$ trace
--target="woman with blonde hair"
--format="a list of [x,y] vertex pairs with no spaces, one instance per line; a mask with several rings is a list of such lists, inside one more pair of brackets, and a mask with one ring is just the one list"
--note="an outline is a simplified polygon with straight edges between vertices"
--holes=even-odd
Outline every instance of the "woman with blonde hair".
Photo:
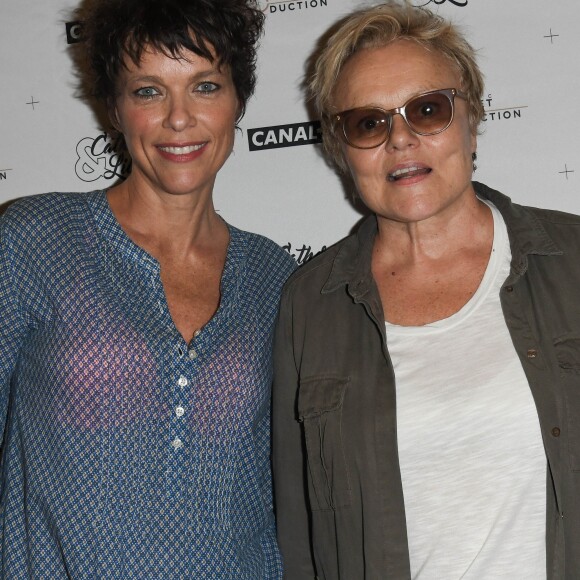
[[279,539],[288,580],[315,578],[330,580],[482,579],[574,579],[580,569],[580,423],[575,419],[580,411],[580,312],[577,289],[580,285],[580,217],[520,206],[504,195],[472,180],[482,108],[483,82],[472,49],[455,25],[428,11],[393,1],[352,13],[333,29],[317,58],[310,89],[323,123],[325,149],[340,170],[348,174],[371,214],[354,233],[297,271],[284,288],[275,348],[274,413],[274,481]]

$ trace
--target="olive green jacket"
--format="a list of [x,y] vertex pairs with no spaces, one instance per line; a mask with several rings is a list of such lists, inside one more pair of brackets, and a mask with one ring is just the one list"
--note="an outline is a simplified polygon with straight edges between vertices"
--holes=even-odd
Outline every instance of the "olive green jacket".
[[[284,559],[286,580],[313,579],[317,573],[319,580],[405,580],[410,578],[405,511],[398,459],[394,375],[386,344],[383,308],[371,272],[371,252],[377,228],[375,217],[366,218],[359,230],[302,267],[289,280],[284,289],[275,346],[275,374],[273,398],[273,466],[279,541]],[[500,292],[504,317],[536,402],[547,460],[547,579],[552,580],[580,579],[580,216],[521,206],[482,184],[474,183],[478,195],[490,199],[501,212],[508,227],[512,256],[511,271]],[[485,353],[476,353],[473,364],[485,364]]]

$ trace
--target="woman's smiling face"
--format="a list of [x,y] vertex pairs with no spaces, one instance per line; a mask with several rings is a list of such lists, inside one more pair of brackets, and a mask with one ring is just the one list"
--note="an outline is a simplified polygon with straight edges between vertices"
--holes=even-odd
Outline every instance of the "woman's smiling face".
[[164,193],[179,195],[188,194],[211,196],[216,175],[233,150],[235,124],[239,111],[239,103],[229,68],[225,66],[219,68],[217,58],[212,62],[186,50],[179,59],[171,58],[156,49],[144,50],[139,66],[128,60],[119,77],[118,92],[112,117],[118,129],[123,133],[133,164],[130,179],[136,184]]

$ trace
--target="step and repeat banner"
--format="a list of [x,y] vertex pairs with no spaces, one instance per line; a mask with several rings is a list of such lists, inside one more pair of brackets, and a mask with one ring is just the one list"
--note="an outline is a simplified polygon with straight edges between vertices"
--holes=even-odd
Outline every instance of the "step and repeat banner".
[[[580,10],[579,0],[412,0],[416,6],[424,6],[458,22],[477,51],[486,82],[484,101],[486,116],[479,141],[476,179],[500,190],[520,203],[580,213],[580,65],[578,61]],[[362,216],[345,184],[321,156],[317,119],[310,118],[301,88],[307,59],[319,38],[331,24],[355,8],[374,3],[349,0],[260,1],[266,17],[266,28],[259,54],[259,83],[237,136],[234,153],[220,173],[215,188],[215,204],[221,215],[235,226],[267,235],[286,248],[300,263],[349,233]],[[115,144],[89,106],[76,95],[76,79],[70,55],[70,46],[79,41],[79,27],[71,18],[75,0],[3,0],[0,9],[0,174],[0,206],[19,197],[50,191],[82,191],[107,188],[127,172],[129,161],[115,153]]]

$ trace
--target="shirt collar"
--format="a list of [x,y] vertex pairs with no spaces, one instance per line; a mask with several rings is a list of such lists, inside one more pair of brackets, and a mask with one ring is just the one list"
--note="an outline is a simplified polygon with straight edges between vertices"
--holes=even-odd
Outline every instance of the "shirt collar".
[[124,259],[151,270],[158,272],[160,268],[158,262],[148,253],[136,244],[128,237],[115,217],[109,205],[106,195],[106,190],[98,190],[87,194],[87,201],[94,220],[101,235],[112,248],[116,254]]
[[[107,241],[117,254],[130,261],[153,271],[158,272],[160,268],[158,261],[130,239],[124,231],[111,210],[106,195],[106,190],[97,190],[86,194],[89,207],[95,222],[103,238]],[[222,278],[222,285],[231,285],[232,280],[236,279],[239,271],[245,261],[246,255],[246,242],[247,234],[224,221],[229,231],[230,237],[226,261]]]

